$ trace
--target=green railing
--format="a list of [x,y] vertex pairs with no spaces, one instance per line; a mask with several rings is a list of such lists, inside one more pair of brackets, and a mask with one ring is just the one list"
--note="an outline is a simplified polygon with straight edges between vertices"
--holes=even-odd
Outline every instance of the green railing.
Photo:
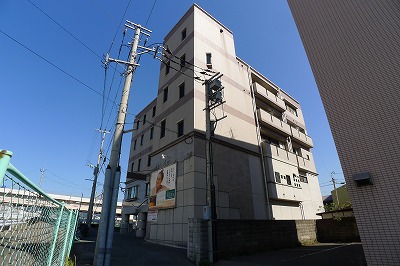
[[0,182],[1,186],[0,191],[0,265],[55,265],[59,266],[63,265],[66,258],[69,254],[74,238],[76,227],[78,212],[67,209],[64,204],[53,199],[33,183],[9,162],[13,152],[2,150],[0,152]]

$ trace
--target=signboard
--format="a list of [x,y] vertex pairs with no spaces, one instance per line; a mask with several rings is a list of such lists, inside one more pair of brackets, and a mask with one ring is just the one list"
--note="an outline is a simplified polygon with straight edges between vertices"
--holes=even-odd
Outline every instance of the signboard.
[[151,174],[150,183],[149,209],[149,210],[160,209],[173,208],[175,207],[176,191],[176,163],[163,168],[156,171]]
[[157,222],[158,210],[150,210],[148,211],[147,220],[149,222]]

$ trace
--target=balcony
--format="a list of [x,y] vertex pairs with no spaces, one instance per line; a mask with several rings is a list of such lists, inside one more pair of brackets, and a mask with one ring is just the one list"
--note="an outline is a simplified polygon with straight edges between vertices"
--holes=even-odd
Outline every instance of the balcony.
[[258,110],[258,115],[261,122],[263,122],[268,126],[274,129],[276,129],[288,136],[292,134],[291,130],[289,125],[278,118],[265,111],[261,109]]
[[313,157],[311,153],[303,149],[299,149],[301,150],[301,155],[297,155],[296,158],[297,156],[298,165],[299,169],[303,170],[308,172],[317,173]]
[[274,159],[280,160],[292,165],[297,166],[298,163],[295,154],[287,151],[274,145],[268,144],[270,143],[263,142],[262,145],[264,151],[264,155],[270,157]]
[[313,142],[310,136],[307,135],[303,133],[297,129],[291,126],[290,125],[292,135],[295,140],[299,141],[307,147],[310,148],[314,147],[313,146]]
[[285,111],[286,109],[284,101],[276,96],[276,95],[269,91],[259,84],[255,82],[254,84],[253,82],[253,88],[256,95],[257,96],[261,99],[268,102],[270,104],[278,110],[281,111]]

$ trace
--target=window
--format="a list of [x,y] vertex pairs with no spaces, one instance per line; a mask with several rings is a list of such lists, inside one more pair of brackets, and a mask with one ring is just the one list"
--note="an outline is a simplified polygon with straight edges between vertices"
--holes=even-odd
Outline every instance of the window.
[[144,136],[144,134],[141,135],[140,146],[144,145],[143,144]]
[[148,196],[150,193],[150,184],[148,183],[146,183],[145,192],[145,196]]
[[140,160],[139,158],[138,163],[137,171],[140,172],[141,168],[140,170],[141,164],[141,158]]
[[138,186],[134,186],[134,187],[127,188],[126,191],[126,197],[125,197],[127,200],[132,199],[136,199],[138,196]]
[[300,182],[307,183],[308,183],[308,179],[306,175],[299,175]]
[[132,162],[131,165],[131,172],[135,171],[134,170],[134,162]]
[[143,119],[142,125],[143,123],[143,126],[146,122],[146,114],[144,114]]
[[165,64],[166,66],[165,71],[165,75],[167,75],[170,71],[170,61],[168,60]]
[[156,113],[156,106],[153,106],[152,113],[152,117],[155,117]]
[[186,28],[184,28],[181,33],[181,41],[183,41],[186,37],[187,33]]
[[180,98],[184,97],[185,93],[185,84],[183,81],[183,83],[179,85],[179,98]]
[[186,57],[184,53],[180,58],[180,66],[181,68],[185,67],[186,59]]
[[166,102],[168,99],[168,87],[166,87],[165,89],[164,87],[163,94],[163,102]]
[[150,132],[150,140],[153,139],[154,129],[154,127],[151,127]]
[[137,149],[136,148],[137,143],[137,139],[134,140],[133,150]]
[[127,199],[131,199],[132,189],[132,187],[126,189],[126,193],[125,198]]
[[151,166],[151,157],[152,156],[148,155],[147,166]]
[[211,65],[212,64],[211,57],[212,57],[211,53],[206,53],[206,63],[207,65]]
[[140,121],[139,118],[136,122],[136,130],[140,129],[139,128],[139,125]]
[[291,179],[290,175],[286,175],[287,184],[289,185],[293,184],[291,183]]
[[160,139],[164,137],[165,136],[166,124],[166,120],[163,120],[161,123],[160,135]]
[[184,133],[184,122],[183,120],[177,123],[177,127],[178,137],[182,136]]
[[275,182],[277,183],[281,183],[281,180],[279,172],[275,172]]
[[134,200],[135,199],[138,197],[138,186],[134,186],[133,188],[132,186],[132,192],[131,196]]
[[295,116],[299,116],[297,114],[297,112],[296,108],[290,105],[286,104],[286,110],[295,115]]

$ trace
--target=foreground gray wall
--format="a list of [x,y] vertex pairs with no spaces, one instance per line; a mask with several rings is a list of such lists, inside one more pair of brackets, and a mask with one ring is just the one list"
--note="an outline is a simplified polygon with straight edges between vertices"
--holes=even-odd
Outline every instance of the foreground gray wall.
[[[400,96],[399,90],[400,78],[399,72],[400,58],[399,48],[400,38],[400,2],[396,0],[364,1],[356,0],[332,0],[328,1],[314,0],[288,0],[289,4],[301,37],[316,80],[327,115],[343,169],[367,260],[369,265],[400,265],[400,233],[399,228],[400,214],[397,210],[398,201],[400,169],[400,143],[398,136],[400,132],[399,110]],[[373,185],[357,187],[353,180],[353,175],[369,171],[373,179]]]

